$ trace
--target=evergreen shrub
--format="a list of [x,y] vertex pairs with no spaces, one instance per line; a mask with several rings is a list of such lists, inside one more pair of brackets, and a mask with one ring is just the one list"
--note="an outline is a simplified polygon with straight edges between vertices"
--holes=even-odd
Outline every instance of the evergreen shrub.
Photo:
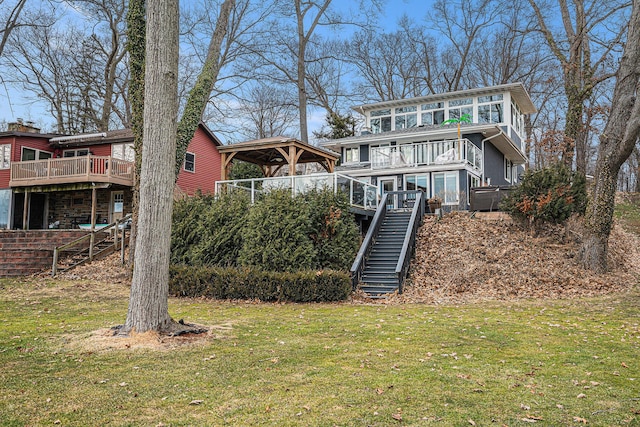
[[545,223],[563,224],[573,213],[584,215],[587,200],[586,189],[586,181],[584,175],[572,171],[562,164],[557,164],[550,167],[525,173],[519,186],[515,187],[502,202],[500,207],[514,218],[520,220],[537,229]]
[[283,272],[265,271],[255,268],[203,267],[179,266],[173,265],[170,270],[169,292],[171,296],[182,297],[202,297],[218,299],[256,299],[267,302],[321,302],[338,301],[346,299],[351,291],[351,280],[348,273],[329,270],[316,271]]

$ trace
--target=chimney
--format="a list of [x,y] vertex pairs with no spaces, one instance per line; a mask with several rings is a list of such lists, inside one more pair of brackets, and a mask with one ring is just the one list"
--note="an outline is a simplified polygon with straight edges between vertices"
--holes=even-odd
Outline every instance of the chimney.
[[8,131],[13,132],[36,133],[40,133],[40,128],[35,127],[33,121],[28,121],[25,123],[22,118],[17,118],[15,122],[11,122],[7,124]]

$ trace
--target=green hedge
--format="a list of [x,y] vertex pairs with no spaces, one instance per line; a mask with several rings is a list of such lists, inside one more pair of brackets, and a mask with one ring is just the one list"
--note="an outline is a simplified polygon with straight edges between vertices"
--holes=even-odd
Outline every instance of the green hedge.
[[248,267],[242,268],[204,267],[181,266],[173,265],[170,269],[169,291],[172,296],[185,297],[204,297],[218,299],[257,299],[263,301],[316,302],[338,301],[346,299],[351,291],[351,280],[348,273],[329,270],[317,271],[282,272],[270,272]]

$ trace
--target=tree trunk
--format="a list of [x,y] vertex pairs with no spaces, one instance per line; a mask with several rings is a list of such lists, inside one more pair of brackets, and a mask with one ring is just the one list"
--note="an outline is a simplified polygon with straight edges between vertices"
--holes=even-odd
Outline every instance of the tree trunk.
[[142,157],[143,134],[144,80],[145,51],[146,47],[145,38],[146,27],[145,14],[145,0],[130,0],[127,15],[127,49],[129,56],[130,77],[129,82],[129,96],[132,117],[130,125],[134,138],[135,163],[134,184],[132,191],[132,224],[129,241],[129,250],[128,265],[133,266],[135,255],[135,244],[138,219],[139,201],[140,176]]
[[142,166],[140,181],[140,200],[136,244],[136,254],[129,305],[125,329],[139,332],[167,330],[173,322],[168,311],[168,292],[171,218],[172,214],[174,173],[172,168],[175,160],[178,101],[177,96],[179,3],[172,0],[157,0],[147,3],[146,53],[144,123]]
[[618,174],[621,166],[631,154],[640,134],[640,101],[636,97],[640,82],[640,4],[634,1],[628,29],[627,40],[617,76],[609,118],[600,139],[600,144],[592,195],[587,208],[585,222],[586,229],[581,254],[584,267],[597,272],[607,271],[607,258],[608,240],[613,221],[614,201]]

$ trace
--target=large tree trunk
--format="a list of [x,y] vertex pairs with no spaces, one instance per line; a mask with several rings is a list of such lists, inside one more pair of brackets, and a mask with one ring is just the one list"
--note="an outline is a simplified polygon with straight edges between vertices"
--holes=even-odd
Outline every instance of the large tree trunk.
[[627,40],[617,75],[610,114],[603,133],[600,137],[600,144],[592,195],[586,213],[585,223],[587,232],[582,246],[582,262],[586,268],[599,272],[607,271],[607,262],[608,240],[612,225],[615,193],[618,174],[621,166],[631,154],[640,133],[640,102],[637,98],[640,80],[640,5],[634,1],[628,31]]
[[172,215],[175,151],[178,103],[177,94],[179,9],[177,0],[156,0],[147,3],[146,53],[143,153],[140,181],[140,199],[136,246],[136,254],[129,305],[125,329],[140,332],[152,330],[160,331],[167,330],[173,322],[168,312],[168,292],[171,220]]

